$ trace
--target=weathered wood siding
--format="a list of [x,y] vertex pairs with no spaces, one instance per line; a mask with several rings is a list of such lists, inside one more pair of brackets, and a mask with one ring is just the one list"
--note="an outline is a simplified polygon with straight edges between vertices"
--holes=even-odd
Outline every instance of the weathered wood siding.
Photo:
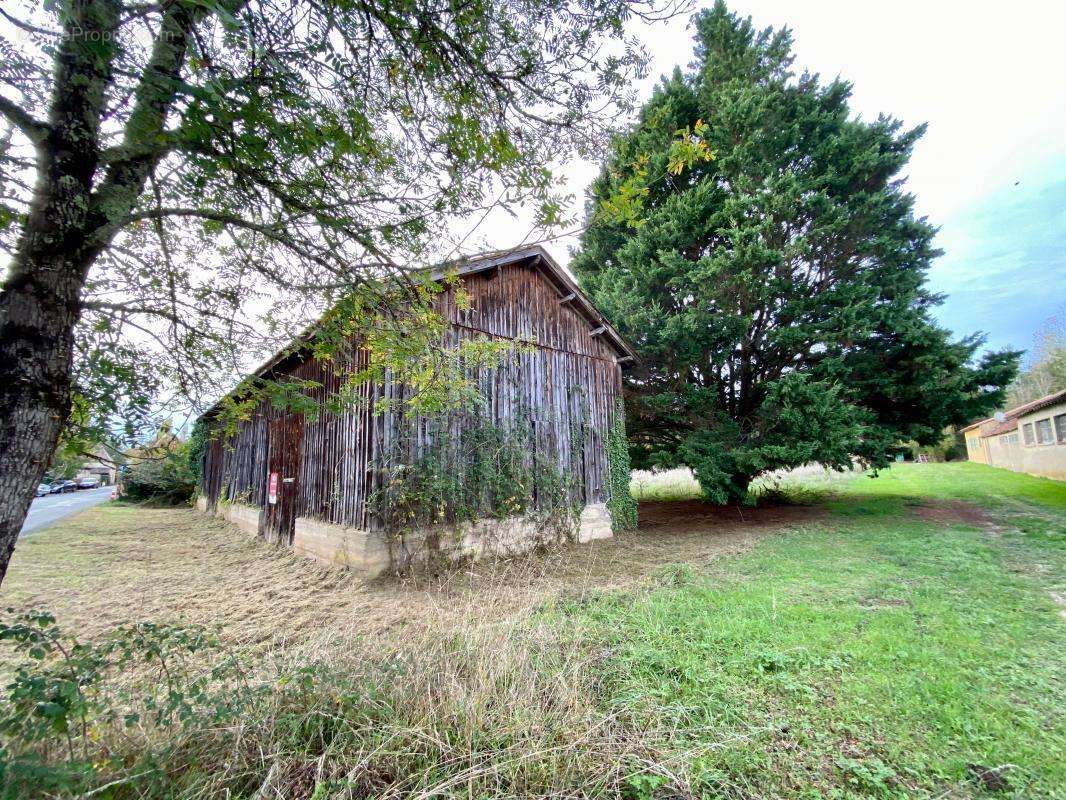
[[[502,428],[521,414],[531,423],[530,451],[552,451],[560,472],[568,477],[575,504],[604,502],[607,480],[606,438],[621,389],[621,374],[615,351],[597,335],[589,321],[576,312],[534,265],[510,265],[462,279],[472,303],[469,311],[458,308],[452,289],[441,294],[439,309],[449,323],[448,343],[485,336],[535,343],[494,369],[482,368],[472,375],[485,402],[477,414]],[[340,415],[326,414],[304,420],[299,457],[297,515],[369,530],[380,527],[369,502],[398,458],[414,461],[442,424],[397,410],[373,414],[377,401],[389,398],[403,399],[405,388],[387,381],[362,388],[360,407]],[[205,461],[203,490],[207,497],[259,506],[266,505],[271,423],[289,412],[264,405],[224,443],[212,443]],[[286,375],[322,383],[319,400],[338,391],[340,376],[309,357],[284,371]],[[447,416],[448,438],[462,448],[464,429],[475,417],[464,411]]]

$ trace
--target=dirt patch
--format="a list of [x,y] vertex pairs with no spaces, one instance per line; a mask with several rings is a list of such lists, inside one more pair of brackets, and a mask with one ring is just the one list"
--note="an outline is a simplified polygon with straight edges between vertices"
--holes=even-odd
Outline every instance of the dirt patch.
[[430,579],[365,583],[345,571],[329,569],[247,536],[228,524],[193,511],[109,507],[94,509],[20,543],[0,596],[4,604],[19,608],[42,607],[54,612],[63,626],[91,639],[116,625],[142,620],[180,621],[219,626],[226,638],[235,643],[297,644],[321,637],[380,636],[410,625],[443,627],[504,621],[553,598],[632,586],[673,563],[702,567],[715,559],[748,550],[760,536],[819,518],[820,510],[795,506],[752,509],[720,508],[694,502],[641,504],[639,531],[584,545],[575,545],[513,561],[480,563]]
[[639,508],[639,534],[654,535],[659,531],[673,535],[681,533],[697,531],[701,533],[714,532],[758,531],[788,525],[805,523],[824,516],[824,510],[813,506],[791,505],[769,505],[752,508],[737,506],[717,506],[695,500],[676,502],[652,502],[642,503]]
[[961,500],[946,500],[942,501],[927,501],[921,505],[912,507],[912,513],[921,519],[942,524],[966,524],[988,528],[998,528],[996,521],[987,510],[976,505]]
[[907,605],[907,600],[895,598],[871,597],[861,600],[859,606],[865,610],[875,610],[901,607]]

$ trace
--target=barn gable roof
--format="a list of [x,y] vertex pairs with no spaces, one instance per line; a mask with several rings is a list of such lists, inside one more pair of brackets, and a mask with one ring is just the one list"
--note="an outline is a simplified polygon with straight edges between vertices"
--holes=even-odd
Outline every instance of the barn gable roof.
[[595,307],[591,300],[570,276],[550,255],[544,248],[537,244],[518,249],[485,254],[444,264],[433,268],[433,277],[440,280],[449,273],[461,276],[476,274],[511,265],[527,264],[539,270],[560,295],[560,299],[569,302],[610,345],[620,360],[624,362],[634,362],[638,360],[637,354],[618,332]]
[[[634,364],[639,360],[635,351],[595,307],[591,300],[563,268],[538,244],[511,250],[492,252],[441,264],[430,269],[433,280],[441,280],[447,275],[469,276],[511,266],[527,266],[538,270],[560,295],[560,301],[570,304],[589,324],[595,335],[602,336],[616,354],[620,364]],[[317,325],[316,321],[306,328],[293,343],[280,350],[250,373],[249,377],[263,377],[287,363],[299,358],[303,342],[308,339]],[[201,415],[206,418],[215,414],[226,394]]]

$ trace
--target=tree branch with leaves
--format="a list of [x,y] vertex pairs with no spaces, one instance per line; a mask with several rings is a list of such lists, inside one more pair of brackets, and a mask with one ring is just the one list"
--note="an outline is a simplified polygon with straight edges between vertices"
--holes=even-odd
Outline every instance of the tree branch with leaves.
[[413,268],[449,256],[449,225],[497,206],[527,205],[544,221],[554,220],[561,202],[552,169],[569,155],[601,147],[643,64],[643,53],[623,32],[628,18],[668,16],[677,9],[647,0],[532,0],[528,3],[370,0],[167,0],[156,5],[107,0],[27,1],[3,9],[0,30],[0,245],[8,257],[0,298],[0,573],[3,577],[29,500],[77,397],[92,412],[81,420],[103,431],[119,427],[129,436],[150,425],[160,392],[173,392],[195,405],[221,394],[242,370],[343,298],[359,295],[358,307],[380,309]]

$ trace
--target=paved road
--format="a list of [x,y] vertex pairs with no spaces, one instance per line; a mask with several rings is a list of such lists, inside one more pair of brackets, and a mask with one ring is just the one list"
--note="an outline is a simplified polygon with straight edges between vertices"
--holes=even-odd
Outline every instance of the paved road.
[[23,536],[55,523],[73,514],[104,502],[110,498],[112,487],[106,486],[98,488],[61,494],[48,495],[34,499],[20,533]]

